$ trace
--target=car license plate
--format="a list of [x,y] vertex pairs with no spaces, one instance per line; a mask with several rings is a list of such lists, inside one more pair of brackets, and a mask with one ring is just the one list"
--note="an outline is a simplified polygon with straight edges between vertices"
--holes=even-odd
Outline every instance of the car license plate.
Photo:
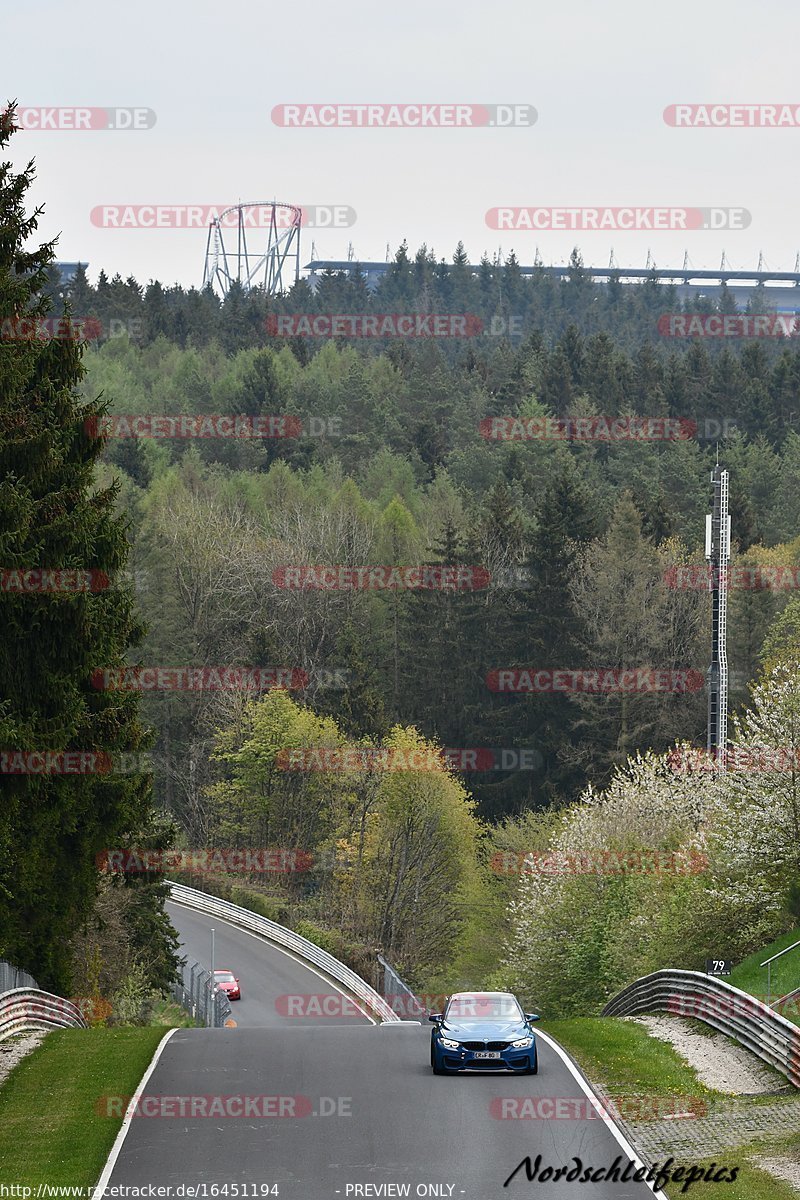
[[477,1051],[474,1056],[477,1059],[488,1059],[492,1060],[501,1058],[500,1052],[494,1051]]

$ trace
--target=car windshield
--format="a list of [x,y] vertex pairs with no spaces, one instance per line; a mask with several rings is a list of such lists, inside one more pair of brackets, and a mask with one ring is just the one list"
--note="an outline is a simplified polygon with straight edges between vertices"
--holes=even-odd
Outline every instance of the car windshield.
[[235,978],[232,972],[226,971],[218,971],[214,973],[218,982],[235,982]]
[[508,1021],[522,1018],[522,1013],[516,1000],[509,996],[464,995],[455,997],[450,1001],[445,1014],[447,1020],[472,1021],[476,1022],[489,1021]]

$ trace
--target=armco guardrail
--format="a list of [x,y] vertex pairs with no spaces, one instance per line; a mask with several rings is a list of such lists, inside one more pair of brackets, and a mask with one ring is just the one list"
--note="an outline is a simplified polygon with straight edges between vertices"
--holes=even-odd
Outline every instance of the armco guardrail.
[[376,1018],[385,1023],[395,1023],[400,1020],[380,994],[343,963],[304,937],[268,919],[233,904],[184,885],[170,883],[171,897],[175,902],[209,915],[220,917],[241,928],[259,935],[267,940],[292,952],[301,959],[318,967],[333,980],[341,984]]
[[15,1034],[36,1030],[48,1030],[67,1027],[87,1028],[86,1022],[77,1008],[72,1002],[41,990],[25,988],[17,988],[0,994],[0,1041]]
[[626,1016],[648,1012],[659,1011],[699,1019],[738,1042],[787,1077],[796,1087],[800,1087],[800,1029],[754,997],[714,977],[698,972],[679,970],[661,970],[635,981],[610,1001],[603,1010],[603,1016]]

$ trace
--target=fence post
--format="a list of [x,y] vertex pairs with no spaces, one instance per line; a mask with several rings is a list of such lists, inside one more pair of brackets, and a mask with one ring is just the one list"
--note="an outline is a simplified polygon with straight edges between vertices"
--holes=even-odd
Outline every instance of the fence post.
[[391,964],[379,952],[376,957],[383,968],[383,985],[382,996],[397,1015],[396,1005],[399,1003],[409,1010],[404,1014],[407,1020],[426,1016],[426,1007],[405,983]]

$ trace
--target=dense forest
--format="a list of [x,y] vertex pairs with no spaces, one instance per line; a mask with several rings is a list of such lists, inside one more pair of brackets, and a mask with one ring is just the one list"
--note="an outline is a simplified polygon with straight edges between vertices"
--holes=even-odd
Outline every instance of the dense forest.
[[[89,740],[117,763],[108,780],[16,780],[0,843],[8,845],[6,952],[51,981],[110,990],[131,973],[162,987],[174,958],[157,873],[117,881],[93,866],[110,847],[277,848],[298,854],[306,868],[275,877],[256,871],[188,877],[300,928],[368,973],[377,944],[421,987],[508,980],[542,1005],[580,1006],[640,970],[668,964],[683,946],[683,965],[694,965],[724,895],[732,953],[791,921],[794,868],[757,914],[759,886],[737,893],[728,851],[777,789],[740,797],[743,826],[720,820],[719,780],[686,781],[669,766],[672,747],[704,745],[710,605],[702,571],[704,520],[716,458],[730,470],[734,567],[760,568],[730,590],[732,697],[743,739],[792,705],[793,588],[800,563],[800,356],[794,338],[702,342],[659,337],[659,317],[680,308],[671,287],[592,283],[576,250],[567,279],[521,275],[514,254],[471,267],[460,243],[450,264],[403,245],[374,293],[359,273],[301,281],[280,298],[233,289],[223,303],[211,292],[79,274],[63,288],[47,247],[25,260],[20,247],[36,226],[22,211],[23,175],[5,195],[16,238],[2,265],[8,313],[70,319],[81,337],[0,340],[7,395],[0,434],[9,471],[7,568],[71,567],[97,570],[111,586],[81,597],[1,595],[14,631],[5,670],[11,680],[13,644],[50,619],[50,645],[77,638],[69,671],[45,704],[46,653],[39,656],[40,685],[0,713],[8,746],[34,750],[44,734],[62,750]],[[587,845],[586,840],[685,850],[718,865],[667,899],[674,917],[691,886],[697,931],[666,917],[642,946],[630,936],[639,912],[666,899],[598,878],[559,884],[496,864]],[[281,315],[312,314],[461,314],[468,337],[278,337]],[[559,672],[683,680],[681,687],[506,689],[499,680]],[[54,943],[46,925],[61,904],[55,879],[33,885],[46,851],[71,881],[74,897]],[[587,957],[585,937],[559,958],[571,904],[593,914],[586,934],[604,953]],[[69,854],[83,829],[78,868],[67,868],[55,820],[70,796]],[[20,913],[32,904],[38,885],[42,927],[26,943]],[[25,797],[39,797],[42,829],[26,846]],[[734,311],[725,291],[714,303],[698,298],[695,311]],[[175,679],[224,679],[234,686],[173,686]],[[548,961],[530,944],[540,920]],[[751,312],[767,310],[766,296],[754,295]],[[269,436],[241,436],[249,421]],[[113,941],[127,949],[115,971]]]
[[[730,469],[734,565],[764,567],[757,586],[731,589],[732,707],[743,712],[760,671],[763,639],[791,596],[792,570],[777,589],[763,584],[769,568],[798,566],[800,549],[798,354],[792,340],[718,348],[653,339],[655,317],[670,306],[669,291],[654,284],[608,289],[577,279],[515,279],[514,262],[473,273],[458,251],[447,271],[400,249],[395,267],[371,296],[353,279],[324,278],[312,297],[304,281],[279,301],[234,293],[222,304],[211,295],[101,281],[83,307],[103,322],[113,310],[141,323],[90,345],[83,396],[106,396],[119,419],[106,443],[102,481],[118,480],[132,548],[128,575],[147,628],[137,665],[287,668],[303,673],[288,708],[230,692],[144,693],[143,710],[156,735],[151,759],[157,803],[178,822],[184,846],[280,845],[313,852],[319,868],[282,881],[249,878],[270,915],[296,921],[343,953],[366,970],[360,946],[378,943],[426,987],[479,978],[498,967],[496,940],[506,926],[514,881],[491,870],[494,855],[566,820],[587,787],[612,788],[631,755],[705,741],[706,697],[703,686],[659,694],[507,694],[491,686],[498,670],[646,669],[704,674],[709,657],[710,607],[702,579],[704,519],[716,455]],[[402,820],[391,772],[376,766],[342,772],[282,771],[280,752],[310,745],[386,748],[409,736],[444,748],[470,854],[448,866],[424,851],[442,815],[429,794],[413,819],[417,774],[405,775]],[[439,339],[272,338],[263,324],[269,312],[478,311],[487,326],[509,292],[527,321],[525,336]],[[463,588],[287,587],[286,579],[326,566],[351,570],[380,565],[470,565],[485,584]],[[286,437],[130,437],[126,415],[291,416]],[[488,418],[519,418],[525,430],[547,418],[598,421],[617,416],[671,418],[677,433],[662,438],[486,437]],[[421,895],[441,898],[424,906],[431,926],[413,926]],[[519,985],[536,996],[537,982],[524,973]],[[242,899],[241,878],[221,887]]]
[[[216,313],[218,337],[182,346],[166,334],[112,337],[86,352],[85,398],[108,397],[113,414],[291,415],[301,432],[288,438],[110,436],[106,444],[107,479],[122,478],[121,502],[131,521],[133,577],[149,630],[142,662],[167,665],[223,663],[297,667],[309,675],[304,697],[355,736],[380,736],[396,722],[413,723],[446,746],[527,749],[529,770],[473,772],[470,785],[486,818],[573,799],[589,779],[601,785],[632,750],[704,736],[705,696],[697,694],[634,697],[512,696],[491,691],[486,678],[499,667],[651,667],[705,670],[708,653],[707,595],[667,585],[675,565],[702,562],[703,515],[710,504],[709,475],[718,450],[731,473],[733,538],[740,561],[794,564],[800,519],[800,440],[791,428],[797,403],[798,356],[793,342],[774,353],[755,343],[712,355],[699,345],[665,349],[646,338],[631,352],[604,332],[588,336],[572,323],[557,337],[536,329],[516,344],[487,336],[454,348],[410,339],[385,343],[272,339],[250,327],[238,348],[224,348],[229,308],[264,312],[264,296],[231,297],[221,307],[213,296],[175,291],[173,308],[204,304]],[[211,769],[206,751],[216,705],[186,696],[180,705],[153,696],[158,713],[158,792],[189,829]],[[300,564],[381,565],[461,562],[486,569],[489,585],[467,591],[423,589],[387,592],[291,590],[276,583],[282,567]],[[691,432],[660,440],[487,438],[486,418],[613,417],[623,414],[674,418]],[[734,700],[744,699],[767,625],[786,600],[786,592],[739,590],[731,597]],[[157,288],[102,282],[84,306],[103,320],[103,292],[130,295],[146,329]],[[400,250],[397,270],[372,306],[413,300],[417,268]],[[647,284],[623,290],[625,313],[664,307]],[[549,319],[574,305],[574,284],[549,282]],[[451,271],[467,293],[480,283],[457,256]],[[331,280],[339,303],[356,301],[352,281]],[[465,304],[447,272],[432,273]],[[609,291],[585,283],[606,306]],[[715,441],[702,435],[706,427],[727,434]],[[519,285],[535,295],[536,279]]]

